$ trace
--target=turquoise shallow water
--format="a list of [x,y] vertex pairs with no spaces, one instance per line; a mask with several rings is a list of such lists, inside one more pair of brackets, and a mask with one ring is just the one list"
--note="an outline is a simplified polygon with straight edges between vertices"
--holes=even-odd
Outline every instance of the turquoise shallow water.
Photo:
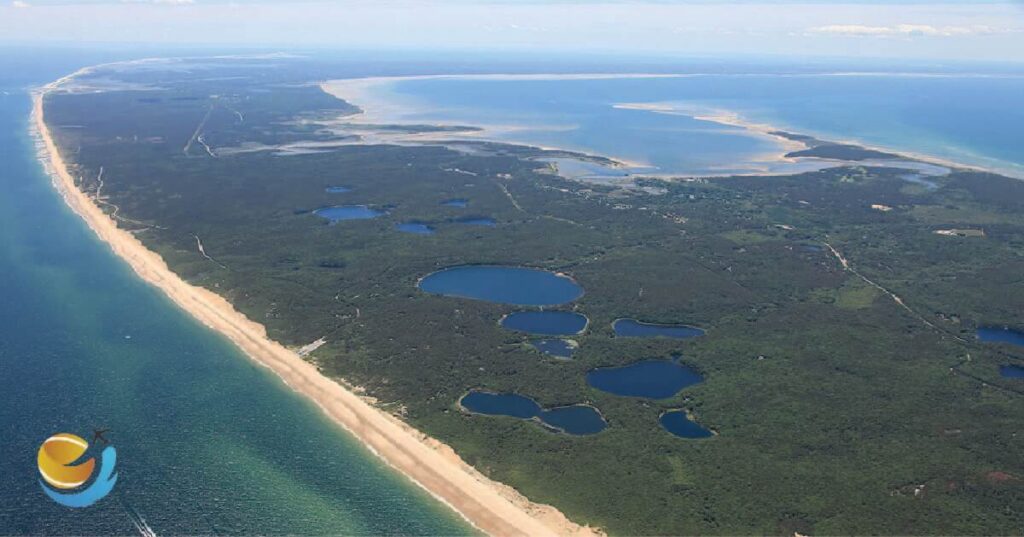
[[[14,81],[0,74],[0,122],[0,357],[0,534],[135,534],[129,513],[137,513],[159,534],[257,534],[460,535],[474,532],[456,515],[390,469],[270,373],[249,360],[225,340],[197,323],[134,275],[63,204],[41,171],[27,132],[30,101],[22,86],[50,80],[75,69],[66,65],[39,70],[38,76]],[[55,432],[72,432],[90,439],[93,427],[110,427],[107,436],[117,448],[119,480],[113,494],[90,508],[75,510],[53,504],[40,490],[35,459],[39,443]]]
[[[775,75],[721,74],[666,78],[635,78],[592,80],[413,79],[390,84],[379,94],[395,104],[388,119],[490,126],[492,138],[586,151],[653,166],[652,172],[698,174],[745,172],[779,168],[766,160],[764,155],[780,151],[777,143],[767,138],[750,136],[740,129],[693,118],[723,112],[737,112],[743,119],[835,140],[851,140],[1000,170],[1024,178],[1024,94],[1024,75],[979,76],[952,72],[942,76],[887,74],[827,74]],[[614,106],[624,104],[655,104],[673,110],[670,114]]]

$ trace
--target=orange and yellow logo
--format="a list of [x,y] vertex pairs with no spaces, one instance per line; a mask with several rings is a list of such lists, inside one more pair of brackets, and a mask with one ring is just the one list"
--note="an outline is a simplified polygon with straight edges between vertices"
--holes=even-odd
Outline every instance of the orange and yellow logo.
[[53,490],[49,487],[69,491],[83,486],[93,475],[96,465],[96,459],[91,457],[81,462],[76,463],[86,452],[89,447],[88,442],[76,435],[68,433],[60,433],[49,437],[41,445],[37,455],[38,468],[42,479],[41,484],[45,493],[56,502],[69,507],[84,507],[94,503],[108,494],[112,489],[117,478],[113,473],[116,463],[116,452],[112,446],[108,446],[102,451],[100,470],[96,480],[88,488],[76,493],[64,493]]
[[52,436],[45,440],[38,452],[38,465],[41,476],[47,483],[56,488],[63,489],[74,489],[84,484],[92,474],[96,463],[95,459],[91,458],[77,465],[71,464],[82,456],[88,448],[89,444],[82,438],[76,435],[68,433],[61,433]]

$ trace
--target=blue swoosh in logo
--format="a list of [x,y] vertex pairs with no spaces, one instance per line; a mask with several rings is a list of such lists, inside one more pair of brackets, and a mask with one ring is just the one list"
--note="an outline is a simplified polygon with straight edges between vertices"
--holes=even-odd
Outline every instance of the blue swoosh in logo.
[[102,451],[100,469],[96,480],[86,489],[80,492],[69,494],[58,493],[49,488],[44,481],[40,480],[43,491],[54,501],[67,507],[78,508],[90,506],[107,495],[113,488],[117,480],[117,476],[114,472],[116,464],[116,449],[112,446],[108,446]]

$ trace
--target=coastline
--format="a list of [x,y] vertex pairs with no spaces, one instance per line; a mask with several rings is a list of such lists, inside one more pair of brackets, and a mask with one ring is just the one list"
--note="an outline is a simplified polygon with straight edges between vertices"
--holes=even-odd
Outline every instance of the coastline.
[[329,418],[352,434],[379,458],[460,515],[475,528],[490,535],[604,535],[600,530],[575,524],[553,507],[532,502],[509,486],[491,480],[462,460],[451,447],[418,431],[394,416],[375,407],[359,396],[323,374],[293,351],[267,337],[265,327],[247,318],[220,295],[206,289],[188,284],[172,271],[158,254],[148,249],[133,235],[122,228],[76,185],[45,122],[43,101],[46,94],[94,66],[75,72],[34,91],[31,129],[39,160],[65,202],[114,253],[128,264],[138,276],[161,291],[176,304],[200,322],[226,337],[255,362],[269,369],[293,390],[315,403]]
[[[744,130],[749,136],[772,141],[779,145],[780,151],[758,155],[749,163],[788,166],[792,169],[755,169],[739,173],[704,174],[635,172],[636,177],[686,180],[736,176],[761,176],[805,172],[840,166],[856,165],[860,162],[810,157],[787,157],[788,153],[809,148],[806,144],[777,135],[776,131],[790,131],[785,127],[753,121],[732,110],[713,109],[684,111],[664,103],[612,103],[614,108],[682,116]],[[388,76],[325,80],[318,85],[326,93],[360,108],[361,112],[345,119],[354,123],[386,123],[398,121],[403,104],[388,99],[386,90],[381,90],[381,85],[410,80],[449,79],[484,80],[595,80],[629,78],[692,78],[709,75],[702,73],[594,73],[590,74],[477,74]],[[949,169],[991,173],[1024,180],[1024,175],[1013,169],[989,165],[971,164],[940,156],[879,145],[848,137],[832,137],[824,133],[800,132],[831,143],[855,145],[865,149],[895,154],[908,161],[916,161]],[[612,155],[599,154],[584,148],[553,147],[526,142],[511,142],[492,135],[517,128],[504,125],[474,125],[479,129],[468,138],[527,146],[550,150],[573,151],[606,158],[620,163],[625,167],[642,168],[651,166]],[[822,73],[791,76],[930,76],[926,74],[903,73],[898,75],[882,73]],[[418,141],[442,142],[451,139],[450,133],[431,133],[429,137]]]

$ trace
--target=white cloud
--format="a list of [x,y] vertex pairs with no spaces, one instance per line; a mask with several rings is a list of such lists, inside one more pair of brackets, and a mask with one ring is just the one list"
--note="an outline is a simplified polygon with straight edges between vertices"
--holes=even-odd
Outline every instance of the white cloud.
[[933,37],[948,37],[986,35],[1013,33],[1018,30],[999,28],[986,25],[954,26],[939,26],[924,24],[902,24],[887,26],[876,26],[853,24],[845,25],[828,25],[815,27],[808,29],[808,34],[819,34],[858,37],[914,37],[918,36]]
[[12,7],[22,9],[31,7],[31,5],[23,0],[15,0],[11,2]]

